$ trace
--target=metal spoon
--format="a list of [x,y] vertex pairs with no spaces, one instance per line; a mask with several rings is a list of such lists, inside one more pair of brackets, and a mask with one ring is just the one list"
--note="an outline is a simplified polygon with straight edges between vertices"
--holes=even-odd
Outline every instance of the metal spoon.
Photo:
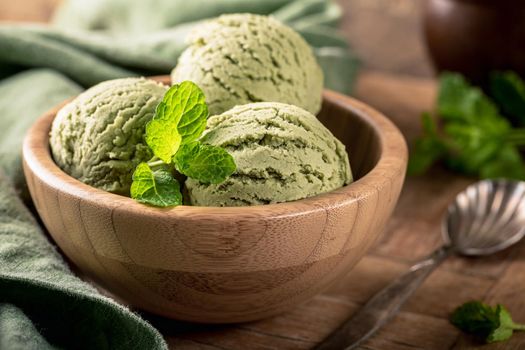
[[425,259],[412,266],[408,272],[397,279],[374,296],[355,314],[317,346],[315,350],[349,350],[357,348],[364,341],[370,337],[393,317],[405,302],[422,283],[430,273],[446,259],[450,254],[459,254],[469,256],[484,256],[500,251],[518,242],[525,234],[525,182],[498,180],[483,180],[472,185],[462,192],[458,194],[454,202],[449,205],[442,227],[442,234],[445,244]]

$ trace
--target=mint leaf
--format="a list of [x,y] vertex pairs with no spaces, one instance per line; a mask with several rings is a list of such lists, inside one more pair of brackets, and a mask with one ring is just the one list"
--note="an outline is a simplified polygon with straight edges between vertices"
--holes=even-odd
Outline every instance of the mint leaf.
[[446,146],[444,145],[437,132],[437,127],[431,116],[427,113],[423,113],[422,118],[423,136],[416,140],[409,159],[408,168],[408,173],[411,175],[416,175],[421,174],[428,170],[432,164],[444,156],[447,151]]
[[504,143],[505,132],[500,133],[494,132],[498,129],[496,124],[487,129],[483,128],[480,124],[471,124],[449,123],[444,128],[445,133],[449,138],[450,153],[449,162],[452,168],[463,173],[471,175],[477,175],[480,169],[492,161],[497,159],[500,151]]
[[208,111],[203,92],[198,86],[188,80],[180,84],[172,86],[166,93],[161,103],[157,106],[156,113],[152,120],[146,126],[146,142],[156,156],[166,163],[169,164],[179,148],[181,144],[190,142],[200,137],[206,126],[206,120]]
[[488,305],[478,301],[470,301],[457,308],[451,316],[451,321],[455,326],[464,331],[480,338],[489,343],[508,340],[512,335],[515,330],[525,330],[525,325],[517,324],[513,321],[510,314],[501,304],[493,308]]
[[204,131],[206,127],[208,114],[208,108],[205,102],[205,96],[202,90],[195,84],[189,81],[185,81],[180,84],[179,89],[183,91],[184,98],[187,102],[184,108],[185,112],[181,116],[178,126],[178,130],[182,138],[182,143],[186,144],[198,139]]
[[515,146],[504,145],[498,149],[497,153],[495,158],[481,166],[479,171],[481,178],[489,178],[493,179],[502,178],[507,178],[521,180],[525,180],[525,164],[520,153]]
[[175,114],[171,114],[169,106],[163,101],[157,106],[155,117],[146,124],[146,142],[156,156],[166,163],[170,162],[171,158],[177,151],[182,141],[182,137],[178,131],[177,126],[179,119]]
[[173,178],[172,174],[168,171],[164,169],[152,170],[147,163],[140,163],[135,170],[133,176],[133,180],[131,188],[131,197],[139,202],[156,206],[163,207],[182,205],[182,195],[180,191],[180,186],[177,180]]
[[509,312],[501,305],[497,304],[495,312],[498,318],[498,327],[490,332],[486,339],[488,343],[500,341],[504,341],[508,339],[512,336],[514,328],[514,322],[513,322]]
[[205,183],[212,183],[216,184],[222,182],[236,170],[236,166],[233,157],[227,151],[222,148],[194,141],[181,146],[174,158],[174,162],[178,171],[189,177]]
[[480,89],[469,84],[464,77],[456,73],[445,73],[440,76],[440,85],[437,103],[437,112],[443,119],[460,121],[472,123],[484,118],[499,118],[497,107]]
[[491,94],[503,111],[505,113],[515,122],[520,125],[525,125],[525,83],[516,73],[509,71],[505,72],[496,72],[491,74],[490,85]]
[[457,327],[465,332],[478,336],[485,339],[491,332],[499,326],[499,322],[498,317],[494,310],[490,306],[478,301],[470,301],[457,308],[451,316],[451,322]]

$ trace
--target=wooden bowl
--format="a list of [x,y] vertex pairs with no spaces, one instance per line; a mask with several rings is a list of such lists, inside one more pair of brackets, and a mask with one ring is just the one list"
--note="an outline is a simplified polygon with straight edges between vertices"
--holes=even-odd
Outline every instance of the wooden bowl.
[[52,121],[61,106],[57,106],[37,120],[27,134],[23,149],[25,175],[36,207],[46,227],[63,252],[86,274],[115,294],[137,307],[160,315],[183,320],[208,323],[225,323],[256,320],[280,313],[313,296],[347,273],[362,257],[379,236],[397,201],[404,179],[407,160],[406,144],[398,129],[379,112],[351,98],[327,90],[319,118],[348,147],[352,168],[357,181],[335,191],[307,199],[286,203],[247,207],[198,207],[184,206],[168,209],[160,209],[140,204],[129,198],[109,193],[84,184],[64,173],[54,162],[49,152],[48,137]]

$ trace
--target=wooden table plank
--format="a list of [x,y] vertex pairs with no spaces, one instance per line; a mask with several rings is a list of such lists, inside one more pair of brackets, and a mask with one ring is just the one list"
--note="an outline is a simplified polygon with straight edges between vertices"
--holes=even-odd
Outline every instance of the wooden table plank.
[[[427,350],[441,350],[450,348],[454,343],[457,336],[457,331],[447,320],[424,315],[405,312],[401,312],[388,326],[379,331],[378,335],[363,345],[364,349],[377,350],[412,350],[416,349]],[[413,339],[417,339],[416,344]]]
[[179,350],[223,350],[225,349],[214,345],[212,345],[199,343],[191,340],[173,337],[173,338],[168,339],[168,347]]
[[[423,314],[436,317],[447,318],[448,312],[460,303],[473,298],[483,298],[495,281],[475,276],[467,276],[457,272],[441,268],[437,270],[411,298],[404,309],[409,312]],[[401,263],[384,257],[380,257],[370,254],[363,259],[348,275],[324,294],[341,301],[363,304],[376,292],[400,275],[408,270],[409,264]],[[451,290],[458,291],[450,294]]]

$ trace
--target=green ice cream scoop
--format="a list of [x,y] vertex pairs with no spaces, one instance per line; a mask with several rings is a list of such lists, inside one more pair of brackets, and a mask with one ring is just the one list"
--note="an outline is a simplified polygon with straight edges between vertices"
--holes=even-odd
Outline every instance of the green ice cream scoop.
[[162,100],[167,87],[153,81],[142,78],[127,78],[103,82],[87,90],[61,109],[54,120],[50,134],[50,145],[53,157],[58,166],[72,176],[89,185],[114,193],[129,195],[133,171],[140,162],[149,160],[152,154],[144,139],[145,125],[155,114],[155,108]]
[[208,118],[207,129],[200,141],[225,148],[234,158],[237,166],[237,171],[221,184],[205,184],[192,179],[186,180],[186,186],[191,204],[201,206],[239,206],[265,204],[291,201],[313,196],[333,190],[353,181],[347,153],[344,146],[315,116],[301,108],[289,104],[265,102],[238,106],[220,115]]
[[314,114],[320,110],[323,85],[323,73],[309,45],[297,32],[270,17],[248,14],[230,14],[204,23],[189,35],[190,46],[184,51],[171,75],[174,84],[187,80],[193,81],[204,91],[211,115],[219,114],[235,106],[256,102],[281,102],[296,105]]

